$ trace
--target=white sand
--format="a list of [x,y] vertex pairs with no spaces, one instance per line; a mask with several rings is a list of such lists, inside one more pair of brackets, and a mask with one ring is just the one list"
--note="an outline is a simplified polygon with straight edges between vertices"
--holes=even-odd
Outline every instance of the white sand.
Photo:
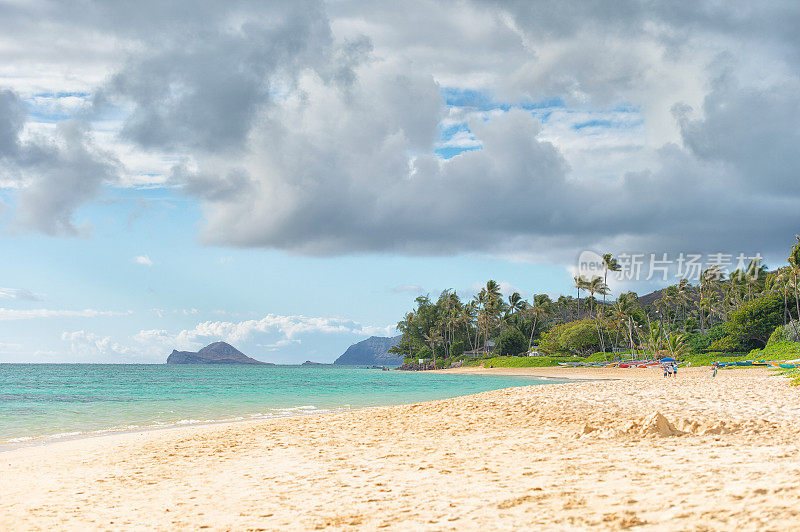
[[483,370],[487,372],[607,378],[616,379],[503,390],[443,401],[322,416],[180,428],[70,441],[0,453],[0,529],[145,529],[200,528],[244,530],[285,528],[496,529],[527,527],[552,530],[635,528],[645,530],[797,530],[800,526],[800,389],[765,369],[722,370],[715,380],[707,367],[682,371],[676,379],[666,380],[655,370],[542,369]]

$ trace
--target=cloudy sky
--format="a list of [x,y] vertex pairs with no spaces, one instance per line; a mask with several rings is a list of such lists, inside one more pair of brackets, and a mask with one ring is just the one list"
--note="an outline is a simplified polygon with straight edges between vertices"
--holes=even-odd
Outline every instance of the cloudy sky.
[[582,249],[623,253],[761,253],[770,265],[779,265],[800,226],[800,7],[795,1],[753,2],[418,1],[400,2],[94,1],[0,0],[0,361],[158,362],[174,348],[193,349],[221,338],[256,358],[278,362],[331,361],[356,339],[388,333],[416,295],[452,288],[467,296],[489,277],[525,294],[569,292],[571,269]]

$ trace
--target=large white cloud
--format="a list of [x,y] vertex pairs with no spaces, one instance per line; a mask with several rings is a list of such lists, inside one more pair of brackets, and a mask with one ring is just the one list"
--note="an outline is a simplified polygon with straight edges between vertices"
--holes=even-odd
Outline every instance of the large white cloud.
[[[582,2],[380,2],[343,2],[140,3],[136,9],[117,3],[87,4],[75,11],[53,2],[7,8],[0,28],[33,45],[19,56],[47,66],[59,61],[46,51],[32,21],[50,20],[50,30],[75,47],[96,48],[84,35],[90,29],[107,47],[83,74],[95,99],[88,120],[120,112],[119,137],[144,151],[172,153],[179,161],[168,178],[202,203],[206,219],[202,238],[213,244],[274,248],[307,254],[386,252],[422,254],[476,251],[558,261],[584,247],[623,250],[732,249],[770,253],[782,250],[798,225],[796,176],[800,39],[796,31],[800,10],[794,1],[755,6],[708,2],[586,4]],[[86,131],[74,125],[59,129],[55,162],[23,178],[18,217],[25,225],[52,233],[76,233],[71,214],[119,172],[114,158],[93,147]],[[510,103],[558,97],[566,106],[546,114],[501,107],[489,113],[464,105],[446,106],[441,92],[444,87],[472,89]],[[19,160],[24,113],[13,93],[0,108],[0,152]],[[479,148],[446,161],[434,156],[442,123],[469,119],[469,130],[451,144]],[[576,129],[569,112],[611,117],[622,104],[644,122]],[[34,82],[9,70],[21,90]]]

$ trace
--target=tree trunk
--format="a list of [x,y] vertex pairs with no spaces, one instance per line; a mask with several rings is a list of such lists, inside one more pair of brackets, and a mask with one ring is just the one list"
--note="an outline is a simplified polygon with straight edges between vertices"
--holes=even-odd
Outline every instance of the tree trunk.
[[794,287],[796,303],[797,319],[800,320],[800,294],[798,291],[798,278],[797,271],[795,271],[794,276],[795,278]]
[[532,345],[532,338],[535,332],[535,328],[537,323],[537,318],[534,314],[534,321],[529,340],[529,343],[528,352],[530,352]]
[[599,324],[599,320],[596,316],[595,320],[596,326],[598,333],[599,340],[601,345],[601,349],[604,355],[603,359],[605,362],[606,356],[605,358],[606,351],[605,353],[605,348],[603,335]]

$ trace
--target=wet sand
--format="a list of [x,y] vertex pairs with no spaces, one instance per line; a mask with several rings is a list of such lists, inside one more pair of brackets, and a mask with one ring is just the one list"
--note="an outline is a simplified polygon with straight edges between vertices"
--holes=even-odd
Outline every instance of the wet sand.
[[329,415],[179,428],[68,441],[0,453],[0,529],[200,529],[225,530],[342,528],[443,530],[529,528],[553,530],[597,529],[678,530],[797,530],[800,522],[800,389],[769,370],[759,368],[722,371],[713,379],[709,368],[691,368],[668,380],[654,369],[510,368],[452,371],[534,375],[594,380],[493,391],[455,399]]

